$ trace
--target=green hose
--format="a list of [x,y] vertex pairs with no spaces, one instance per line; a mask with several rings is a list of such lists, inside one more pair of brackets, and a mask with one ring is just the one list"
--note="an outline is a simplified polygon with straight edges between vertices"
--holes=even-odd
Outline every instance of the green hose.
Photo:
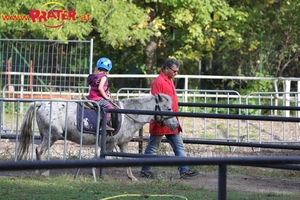
[[143,197],[147,198],[152,197],[175,197],[183,199],[188,200],[186,197],[177,195],[169,195],[157,194],[153,195],[137,194],[126,194],[122,195],[118,195],[110,197],[100,199],[103,200],[107,200],[119,198],[124,197]]

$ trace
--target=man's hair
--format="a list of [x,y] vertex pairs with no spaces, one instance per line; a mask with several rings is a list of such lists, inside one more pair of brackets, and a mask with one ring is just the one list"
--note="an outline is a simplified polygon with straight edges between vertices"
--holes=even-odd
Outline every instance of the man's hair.
[[165,62],[163,66],[163,70],[164,69],[168,68],[166,67],[170,68],[174,65],[176,65],[178,68],[180,65],[180,64],[176,59],[172,58],[168,58]]

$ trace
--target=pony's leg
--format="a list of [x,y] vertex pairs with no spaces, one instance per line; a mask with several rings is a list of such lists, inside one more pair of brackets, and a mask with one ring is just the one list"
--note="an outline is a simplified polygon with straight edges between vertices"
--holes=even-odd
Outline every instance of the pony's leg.
[[[133,181],[138,181],[138,180],[132,173],[131,167],[127,167],[126,170],[128,178]],[[128,152],[128,142],[126,143],[121,144],[123,145],[118,145],[120,149],[121,152]]]
[[[44,153],[47,149],[47,146],[44,145],[44,143],[41,143],[36,149],[36,159],[40,161],[44,160]],[[36,172],[36,174],[43,176],[49,176],[50,174],[49,170],[47,170],[37,169]]]
[[[50,149],[48,149],[49,141],[49,135],[48,133],[44,134],[41,133],[41,142],[37,148],[36,149],[36,158],[38,161],[42,161],[45,160],[45,152]],[[36,174],[43,176],[48,176],[50,175],[50,171],[47,169],[38,169],[37,171],[36,169]],[[58,140],[59,136],[59,134],[53,134],[51,138],[50,147]]]
[[138,181],[138,180],[132,173],[131,167],[127,167],[126,170],[128,178],[133,181]]

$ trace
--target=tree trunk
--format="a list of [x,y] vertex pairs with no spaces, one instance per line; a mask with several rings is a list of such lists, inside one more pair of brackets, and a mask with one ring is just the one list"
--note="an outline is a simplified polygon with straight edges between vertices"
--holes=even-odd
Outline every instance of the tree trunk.
[[[156,56],[157,45],[156,36],[152,36],[150,39],[150,41],[146,44],[145,53],[145,60],[146,70],[147,74],[151,74],[155,73],[153,67],[157,65],[157,54]],[[157,14],[156,11],[156,4],[154,3],[150,3],[149,5],[152,9],[152,10],[149,14],[149,22],[151,22],[155,19]],[[146,83],[146,84],[148,88],[151,84],[151,79],[149,78],[147,78]]]

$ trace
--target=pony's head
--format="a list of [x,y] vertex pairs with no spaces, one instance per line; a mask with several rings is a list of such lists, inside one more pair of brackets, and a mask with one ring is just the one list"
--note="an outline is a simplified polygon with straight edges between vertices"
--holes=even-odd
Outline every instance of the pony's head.
[[[165,111],[172,112],[172,101],[171,97],[165,94],[157,94],[159,95],[155,95],[155,99],[156,103],[155,107],[155,111]],[[174,116],[155,115],[154,118],[155,121],[167,126],[172,130],[178,129],[179,123],[176,117]]]

